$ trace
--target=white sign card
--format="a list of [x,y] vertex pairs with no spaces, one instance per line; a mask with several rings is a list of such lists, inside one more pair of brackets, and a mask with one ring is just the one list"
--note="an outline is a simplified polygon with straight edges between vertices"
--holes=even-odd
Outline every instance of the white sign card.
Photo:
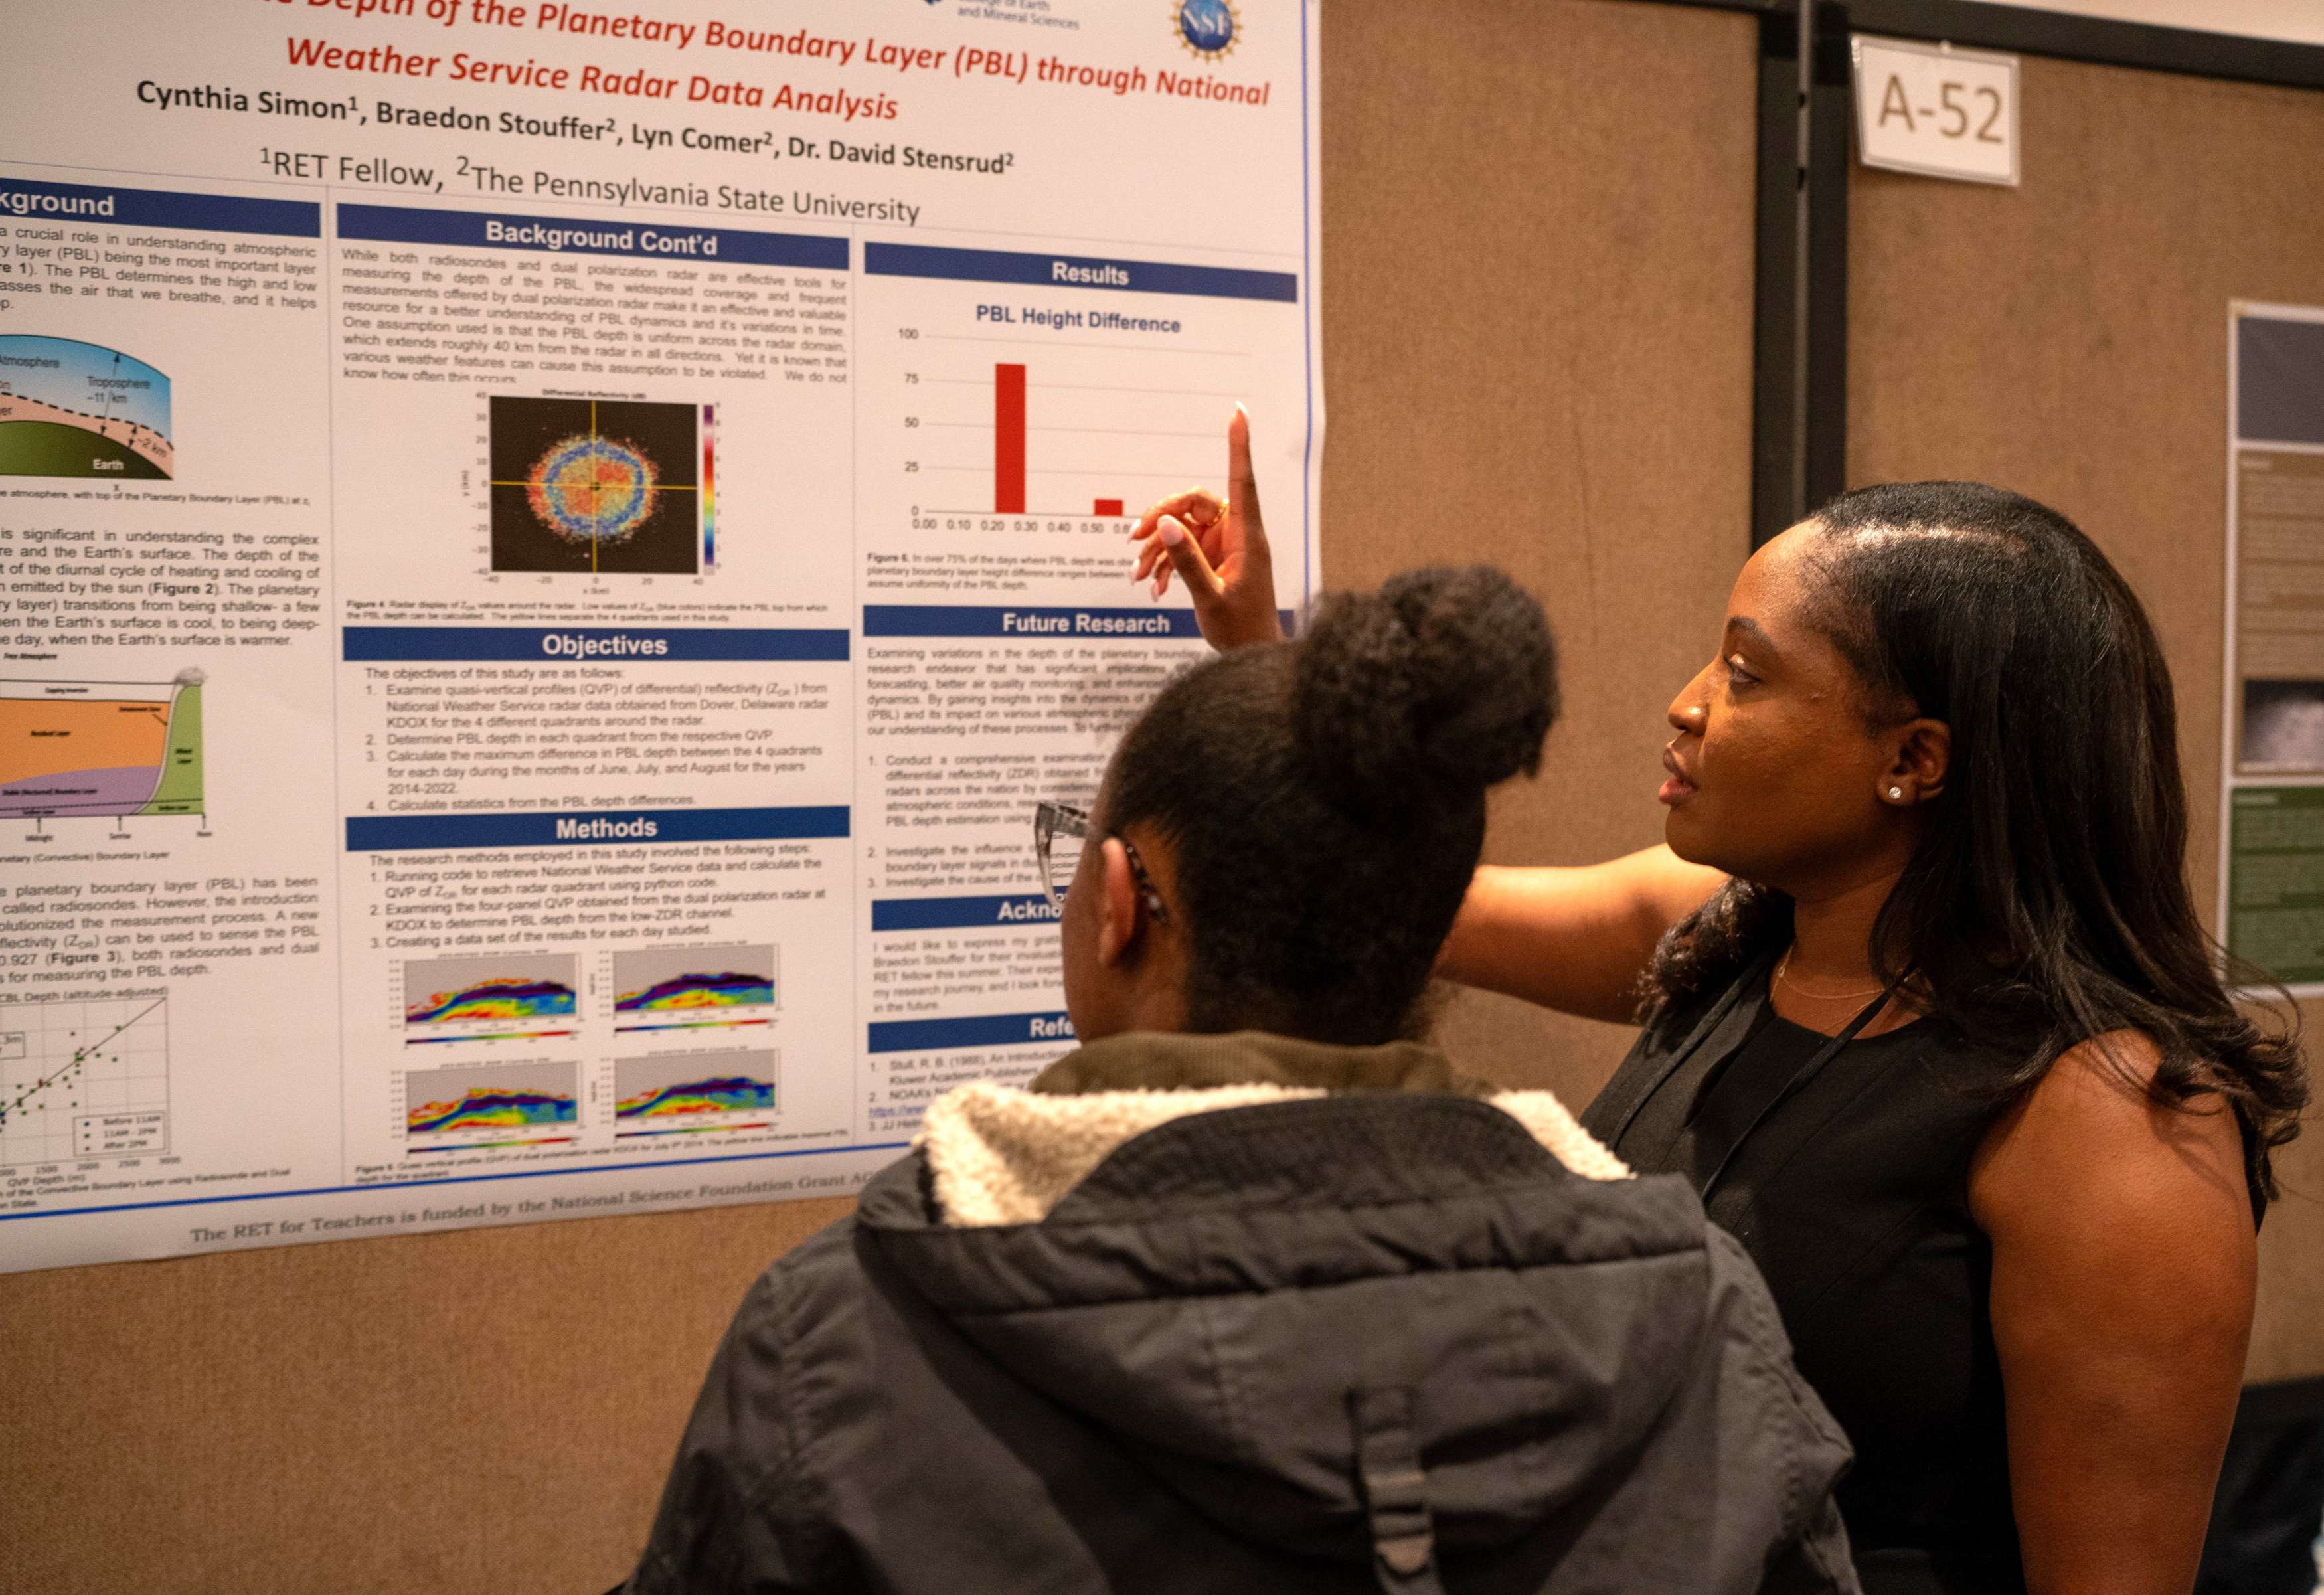
[[1852,39],[1859,160],[1868,166],[1923,175],[2011,186],[2019,183],[2019,64],[2017,57],[1961,51],[1951,47],[1858,35]]

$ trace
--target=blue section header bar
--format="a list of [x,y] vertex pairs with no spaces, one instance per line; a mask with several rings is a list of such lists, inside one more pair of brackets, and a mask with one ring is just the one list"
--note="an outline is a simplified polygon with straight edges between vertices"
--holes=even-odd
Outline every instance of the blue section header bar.
[[1294,273],[1111,259],[866,242],[864,265],[866,273],[1038,286],[1078,288],[1296,303],[1299,281]]
[[1074,1040],[1070,1019],[1064,1011],[899,1021],[874,1022],[868,1026],[868,1051],[876,1054],[924,1051],[985,1046],[1013,1046]]
[[849,264],[849,244],[845,238],[647,224],[342,203],[337,207],[337,235],[341,239],[467,247],[484,247],[814,268],[845,271]]
[[1072,641],[1164,638],[1199,639],[1201,633],[1193,609],[1089,608],[1063,606],[869,605],[863,610],[863,633],[867,637],[993,638]]
[[349,853],[741,841],[844,838],[849,835],[849,808],[843,807],[715,808],[639,811],[501,813],[348,817],[346,846]]
[[147,226],[320,238],[319,203],[0,179],[0,214],[28,220],[78,221]]
[[687,628],[684,629],[350,626],[343,628],[343,659],[348,661],[647,662],[733,661],[844,662],[849,659],[849,633],[842,629]]
[[874,932],[957,928],[982,928],[1056,923],[1061,912],[1050,904],[1045,892],[1029,894],[936,899],[877,899],[872,904],[872,928]]

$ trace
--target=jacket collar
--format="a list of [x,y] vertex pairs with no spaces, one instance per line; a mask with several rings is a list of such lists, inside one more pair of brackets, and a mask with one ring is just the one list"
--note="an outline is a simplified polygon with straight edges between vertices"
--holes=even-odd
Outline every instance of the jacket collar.
[[1366,1046],[1323,1044],[1257,1030],[1218,1034],[1129,1032],[1090,1042],[1047,1068],[1028,1086],[1036,1093],[1056,1095],[1128,1090],[1177,1091],[1266,1083],[1305,1091],[1372,1090],[1440,1092],[1483,1098],[1493,1092],[1488,1083],[1457,1074],[1441,1052],[1409,1040]]
[[1038,1222],[1120,1148],[1151,1130],[1188,1116],[1327,1097],[1340,1093],[1408,1093],[1474,1098],[1499,1109],[1572,1173],[1600,1180],[1627,1178],[1631,1171],[1580,1126],[1554,1093],[1544,1091],[1502,1092],[1456,1073],[1441,1053],[1410,1041],[1368,1047],[1341,1046],[1255,1032],[1205,1036],[1132,1033],[1092,1043],[1050,1066],[1024,1091],[984,1081],[955,1088],[930,1104],[916,1143],[928,1168],[930,1192],[945,1225],[967,1227]]

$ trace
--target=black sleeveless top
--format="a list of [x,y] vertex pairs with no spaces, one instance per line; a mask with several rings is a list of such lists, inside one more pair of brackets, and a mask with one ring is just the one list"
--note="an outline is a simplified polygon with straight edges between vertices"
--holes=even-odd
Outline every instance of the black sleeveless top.
[[1991,1249],[1968,1210],[1969,1161],[1999,1111],[1964,1037],[1932,1018],[1837,1047],[1806,1080],[1797,1078],[1832,1039],[1777,1017],[1768,1000],[1768,959],[1762,959],[1732,988],[1646,1032],[1582,1122],[1641,1173],[1682,1173],[1703,1193],[1710,1217],[1742,1241],[1766,1276],[1804,1376],[1854,1443],[1858,1461],[1836,1493],[1869,1595],[1884,1590],[2019,1595],[2024,1588],[2010,1497],[2000,1375],[1988,1312]]

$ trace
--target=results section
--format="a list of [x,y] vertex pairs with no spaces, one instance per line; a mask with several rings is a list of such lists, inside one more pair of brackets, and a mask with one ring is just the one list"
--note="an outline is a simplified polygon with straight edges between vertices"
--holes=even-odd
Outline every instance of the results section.
[[[1259,417],[1299,417],[1305,319],[1296,275],[1270,269],[873,239],[865,242],[859,316],[857,549],[862,649],[856,809],[869,928],[856,966],[874,1131],[908,1131],[931,1097],[973,1077],[1022,1080],[1072,1045],[1059,976],[1056,913],[1033,871],[1032,821],[1038,801],[1092,802],[1112,745],[1157,689],[1205,654],[1191,608],[1162,607],[1130,585],[1126,512],[1184,486],[1222,483],[1224,426],[1239,401]],[[1268,502],[1278,524],[1296,529],[1307,520],[1302,429],[1279,423],[1259,438],[1259,473],[1286,489]],[[1297,536],[1285,538],[1284,581],[1299,583],[1311,568]]]

